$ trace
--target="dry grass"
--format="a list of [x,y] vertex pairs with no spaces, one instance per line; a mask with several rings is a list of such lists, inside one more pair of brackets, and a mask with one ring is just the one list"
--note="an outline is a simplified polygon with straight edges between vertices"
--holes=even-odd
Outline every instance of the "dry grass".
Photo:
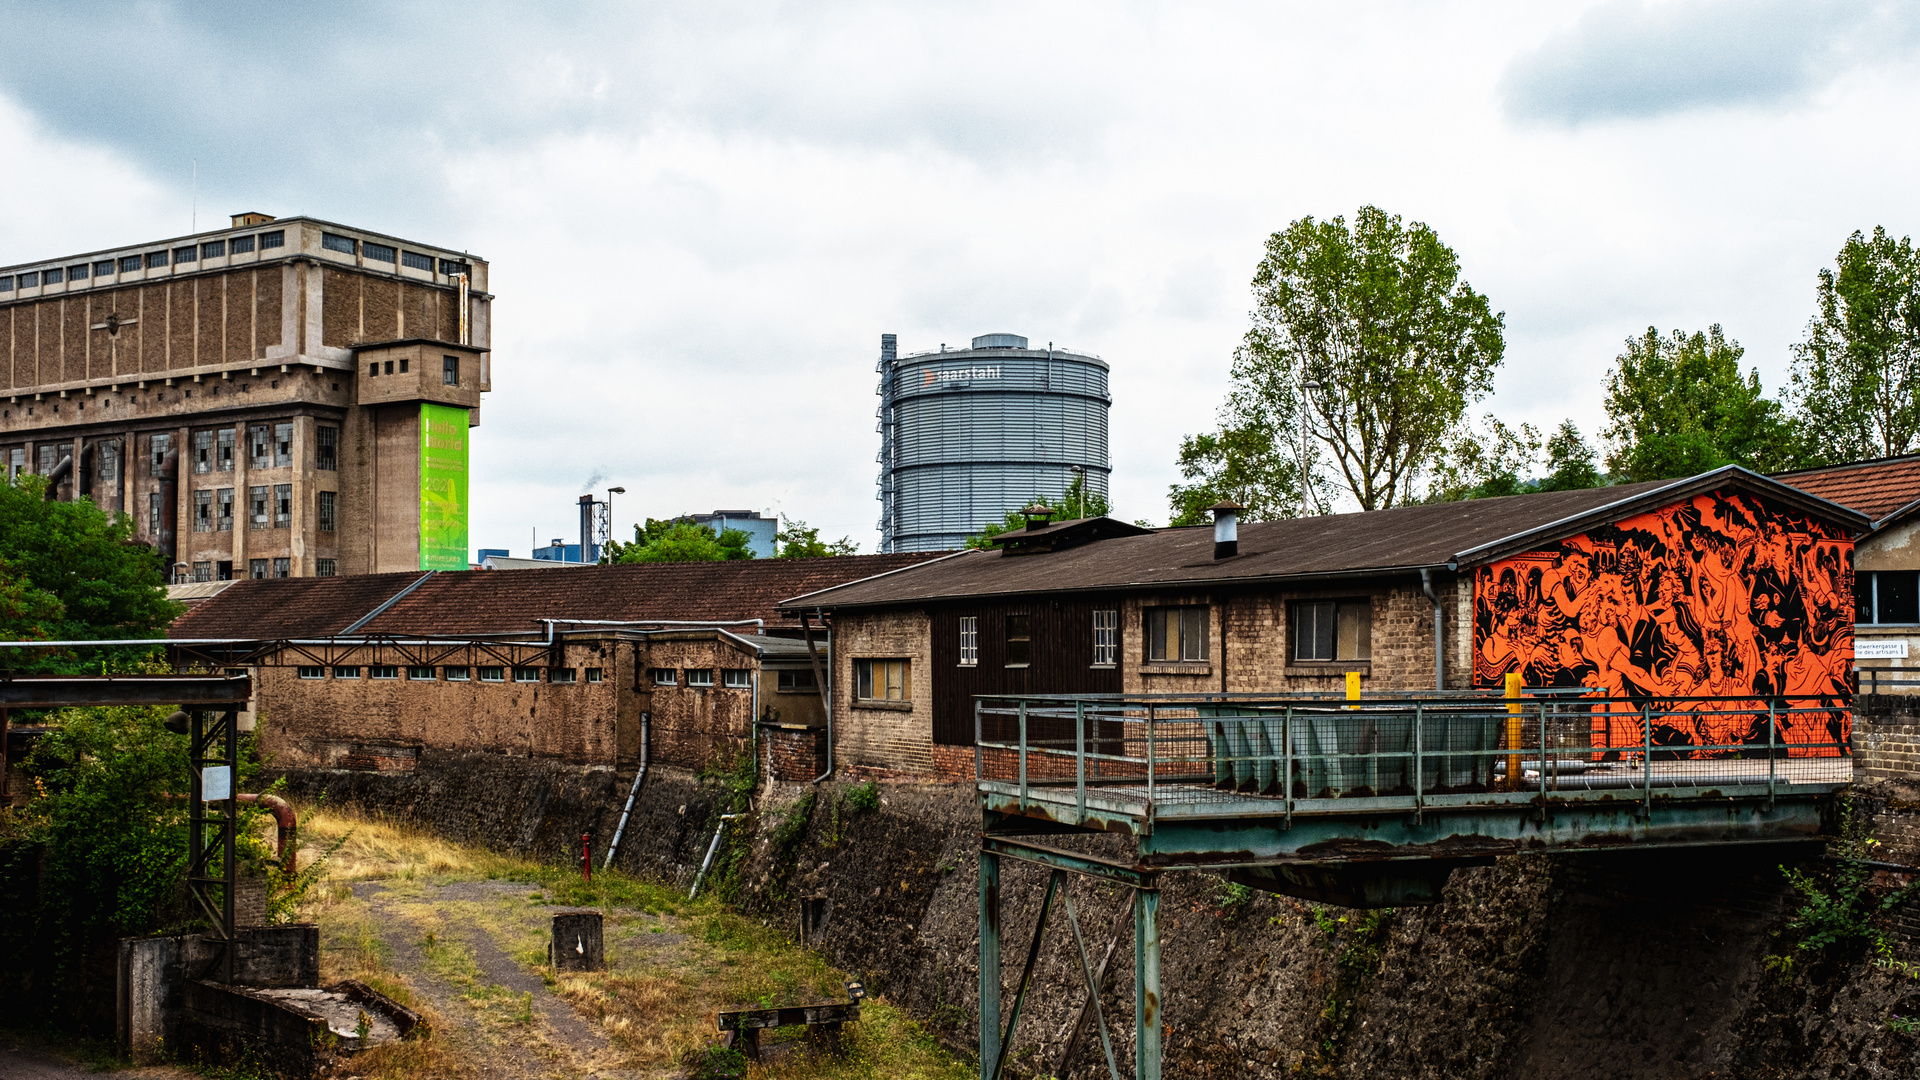
[[[703,1052],[716,1038],[712,1014],[722,1008],[786,1006],[842,998],[843,974],[775,930],[733,913],[711,899],[690,902],[679,891],[622,874],[597,872],[590,886],[568,871],[453,843],[416,828],[331,811],[314,814],[302,834],[304,860],[345,839],[302,904],[300,917],[322,926],[324,979],[359,978],[426,1014],[433,1011],[408,976],[422,974],[455,991],[454,1017],[431,1016],[436,1032],[452,1032],[448,1022],[467,1024],[481,1042],[504,1039],[539,1055],[557,1075],[585,1075],[586,1065],[646,1070],[661,1074]],[[891,1005],[870,999],[861,1022],[847,1028],[847,1056],[836,1060],[797,1052],[780,1054],[749,1072],[754,1077],[832,1080],[857,1077],[956,1080],[973,1074]],[[614,1059],[555,1043],[535,1021],[526,999],[490,982],[451,927],[481,932],[607,1037]],[[546,965],[545,946],[552,905],[596,906],[606,914],[606,944],[612,971],[562,976]],[[472,1076],[476,1070],[468,1057],[485,1049],[438,1036],[369,1051],[350,1066],[362,1077]],[[351,893],[355,882],[378,882],[383,886],[381,919],[402,919],[425,961],[418,972],[397,971],[369,906]],[[436,901],[437,885],[480,880],[526,883],[524,888],[497,888],[487,900]],[[799,1037],[799,1029],[776,1033],[770,1044]]]

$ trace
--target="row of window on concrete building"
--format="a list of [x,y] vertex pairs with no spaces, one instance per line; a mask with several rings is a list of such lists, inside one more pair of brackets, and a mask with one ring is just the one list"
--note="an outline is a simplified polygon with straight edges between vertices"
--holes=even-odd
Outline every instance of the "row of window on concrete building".
[[258,248],[264,250],[282,247],[285,243],[285,230],[238,236],[120,257],[0,276],[0,292],[11,292],[17,287],[21,289],[107,278],[119,274],[126,274],[213,259],[252,253]]

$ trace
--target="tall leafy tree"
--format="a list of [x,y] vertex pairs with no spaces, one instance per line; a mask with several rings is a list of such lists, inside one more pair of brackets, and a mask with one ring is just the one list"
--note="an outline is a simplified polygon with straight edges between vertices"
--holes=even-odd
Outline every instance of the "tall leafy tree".
[[[1343,216],[1321,221],[1305,216],[1270,237],[1253,281],[1256,303],[1252,325],[1233,359],[1231,391],[1212,442],[1183,445],[1183,469],[1195,486],[1216,482],[1267,518],[1323,508],[1324,492],[1303,500],[1299,478],[1303,473],[1317,488],[1320,452],[1331,458],[1329,471],[1365,510],[1381,509],[1417,500],[1432,487],[1471,404],[1488,394],[1504,354],[1503,317],[1461,277],[1458,259],[1430,227],[1366,205],[1359,210],[1350,229]],[[1309,452],[1296,455],[1303,406],[1309,417]],[[1176,517],[1197,499],[1176,486],[1172,501]]]
[[662,520],[648,518],[643,525],[635,525],[635,541],[627,544],[611,542],[606,559],[609,563],[638,563],[732,561],[751,559],[750,539],[744,531],[730,529],[717,534],[710,527],[683,520]]
[[[46,500],[44,478],[24,474],[11,482],[0,481],[0,639],[70,641],[159,637],[182,609],[166,597],[163,560],[152,548],[133,542],[133,523],[123,515],[112,519],[87,499],[68,502]],[[0,656],[0,666],[37,670],[98,670],[99,650],[87,649],[52,653],[37,650]]]
[[1570,419],[1563,422],[1545,444],[1547,474],[1538,482],[1536,490],[1547,491],[1581,490],[1605,486],[1609,480],[1597,467],[1597,452],[1586,441],[1575,424]]
[[1664,336],[1654,327],[1628,340],[1607,378],[1608,467],[1625,482],[1689,476],[1731,463],[1766,472],[1792,467],[1795,457],[1792,433],[1778,402],[1765,396],[1756,370],[1741,371],[1744,348],[1715,323],[1704,332],[1673,331]]
[[819,538],[819,529],[797,519],[787,519],[776,534],[777,558],[814,558],[853,555],[858,553],[858,544],[849,537],[842,537],[839,541],[825,542]]
[[1920,449],[1920,259],[1909,237],[1896,241],[1877,225],[1870,237],[1854,231],[1837,255],[1836,268],[1819,270],[1817,291],[1818,313],[1809,324],[1804,341],[1795,347],[1789,399],[1814,463],[1910,454]]

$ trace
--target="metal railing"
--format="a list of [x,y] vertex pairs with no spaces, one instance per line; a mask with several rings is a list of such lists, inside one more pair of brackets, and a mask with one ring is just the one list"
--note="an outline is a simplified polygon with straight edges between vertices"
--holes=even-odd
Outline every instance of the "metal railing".
[[1739,793],[1768,796],[1811,785],[1824,789],[1850,781],[1851,703],[1833,698],[1778,697],[1631,699],[1577,689],[1534,691],[1512,698],[1469,692],[1418,695],[1374,694],[1351,699],[1319,695],[1153,695],[976,699],[976,778],[980,788],[1016,798],[1018,807],[1074,805],[1083,821],[1089,806],[1133,814],[1185,804],[1268,803],[1264,811],[1283,814],[1407,809],[1539,799],[1651,799]]
[[1876,668],[1859,667],[1855,669],[1857,692],[1863,694],[1903,694],[1920,693],[1920,669]]

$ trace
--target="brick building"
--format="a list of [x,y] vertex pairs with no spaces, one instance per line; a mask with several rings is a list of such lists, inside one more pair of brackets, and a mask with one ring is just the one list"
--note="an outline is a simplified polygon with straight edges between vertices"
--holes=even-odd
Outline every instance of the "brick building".
[[248,721],[258,724],[262,752],[280,769],[409,769],[423,750],[500,754],[608,768],[637,763],[644,749],[651,761],[694,768],[749,743],[758,722],[774,741],[811,746],[826,714],[820,685],[830,641],[820,628],[776,607],[781,598],[907,567],[928,557],[921,555],[606,566],[527,571],[416,572],[321,579],[238,581],[188,611],[169,629],[178,663],[252,670],[257,690]]
[[1856,664],[1865,688],[1877,692],[1912,693],[1920,690],[1920,675],[1911,674],[1920,663],[1920,456],[1905,456],[1857,462],[1776,475],[1776,479],[1869,516],[1873,523],[1856,539],[1853,595],[1856,608]]
[[1205,528],[1146,530],[1103,519],[1034,526],[1005,535],[1000,551],[967,551],[900,572],[793,598],[783,608],[823,612],[834,630],[834,735],[838,760],[857,773],[971,776],[975,695],[1337,692],[1352,672],[1366,691],[1492,688],[1518,670],[1530,686],[1602,686],[1624,695],[1847,694],[1852,641],[1851,537],[1868,526],[1867,516],[1734,466],[1688,479],[1241,525],[1224,546]]
[[242,214],[226,229],[0,268],[0,469],[50,476],[58,498],[90,497],[106,511],[130,514],[142,540],[159,547],[182,580],[308,576],[467,567],[467,439],[490,381],[488,264],[462,252],[312,219]]

